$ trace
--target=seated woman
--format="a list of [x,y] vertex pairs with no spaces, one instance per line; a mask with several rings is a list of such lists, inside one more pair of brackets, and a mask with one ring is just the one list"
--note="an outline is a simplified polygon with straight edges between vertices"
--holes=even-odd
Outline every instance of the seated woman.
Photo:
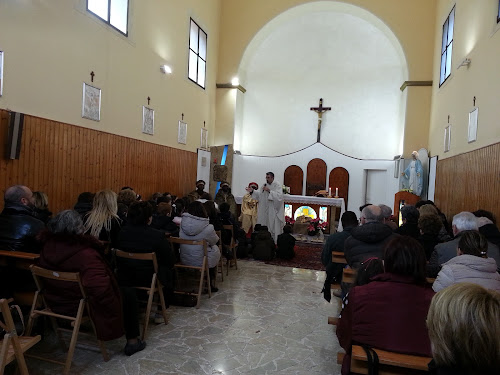
[[153,214],[153,219],[151,225],[153,228],[164,231],[168,235],[177,237],[179,232],[178,226],[173,222],[172,211],[172,207],[171,203],[160,202],[157,207],[156,213]]
[[385,272],[374,277],[369,284],[352,288],[349,293],[349,300],[342,312],[337,327],[337,334],[340,344],[346,351],[342,367],[342,374],[348,374],[350,370],[350,361],[351,345],[356,344],[363,344],[385,350],[414,355],[430,356],[431,352],[425,322],[429,306],[434,293],[430,287],[426,285],[425,272],[425,266],[426,260],[424,251],[420,244],[412,238],[400,236],[393,239],[385,246]]
[[491,258],[482,258],[487,253],[488,243],[485,237],[477,231],[470,230],[461,232],[460,238],[457,251],[458,255],[447,262],[443,264],[441,271],[438,274],[433,286],[433,290],[437,292],[453,284],[461,282],[468,282],[480,285],[486,288],[500,292],[500,275],[497,271],[497,265],[495,259]]
[[[87,293],[90,309],[90,315],[95,325],[98,339],[105,341],[116,339],[123,335],[123,328],[122,307],[118,285],[112,272],[103,257],[102,252],[104,248],[101,242],[91,236],[84,235],[84,228],[82,218],[76,211],[66,210],[57,214],[54,218],[50,220],[45,231],[40,234],[39,238],[43,245],[39,261],[39,266],[52,270],[71,272],[79,272],[82,284]],[[55,313],[76,316],[81,295],[78,285],[72,283],[67,284],[56,281],[52,283],[47,282],[45,298]]]
[[96,193],[94,197],[92,210],[85,216],[85,233],[97,238],[102,241],[110,242],[112,247],[116,245],[116,239],[121,226],[121,220],[118,216],[118,206],[116,193],[110,190],[103,190]]
[[50,220],[52,213],[48,208],[48,197],[46,193],[39,191],[34,191],[33,193],[34,209],[37,217],[46,224]]
[[433,360],[429,365],[430,373],[440,375],[452,374],[475,375],[489,375],[498,374],[500,367],[500,294],[494,291],[490,291],[478,285],[467,283],[459,283],[446,288],[436,294],[432,300],[427,318],[427,323],[429,335],[432,345],[432,354]]
[[[187,212],[183,213],[180,228],[180,238],[197,241],[204,240],[208,241],[208,264],[211,281],[211,289],[213,293],[219,291],[215,287],[216,267],[219,261],[221,255],[217,243],[219,239],[214,229],[213,225],[209,223],[208,217],[202,202],[196,201],[189,204],[187,208]],[[201,245],[183,245],[180,246],[180,259],[182,264],[200,267],[202,266],[204,253]]]
[[[135,202],[130,205],[127,218],[127,224],[120,230],[117,240],[118,249],[133,253],[146,253],[155,252],[158,263],[158,278],[164,287],[163,292],[167,307],[173,292],[173,270],[175,259],[173,252],[164,232],[150,227],[152,219],[152,206],[147,202]],[[139,261],[117,258],[117,278],[123,294],[125,327],[127,339],[137,337],[139,333],[139,315],[136,291],[135,286],[150,286],[153,272],[152,262]],[[159,319],[161,314],[157,314]]]

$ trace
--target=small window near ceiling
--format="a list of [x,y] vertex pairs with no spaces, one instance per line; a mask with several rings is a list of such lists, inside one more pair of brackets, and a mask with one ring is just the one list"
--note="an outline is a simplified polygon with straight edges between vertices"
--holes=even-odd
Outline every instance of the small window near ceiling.
[[199,85],[200,87],[205,88],[206,68],[207,42],[207,35],[198,25],[195,21],[191,19],[190,24],[189,53],[188,75],[189,79]]
[[455,6],[452,10],[443,25],[443,31],[442,42],[441,57],[440,80],[440,87],[446,79],[450,76],[451,70],[452,55],[453,39],[453,35],[455,16]]
[[128,9],[129,7],[128,0],[87,0],[87,10],[104,21],[106,23],[110,25],[126,36],[128,35]]

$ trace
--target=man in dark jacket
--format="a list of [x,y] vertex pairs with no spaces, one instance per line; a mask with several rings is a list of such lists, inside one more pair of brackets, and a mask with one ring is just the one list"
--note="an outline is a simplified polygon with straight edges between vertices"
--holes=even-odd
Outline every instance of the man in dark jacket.
[[[358,220],[356,214],[351,211],[345,211],[342,216],[341,219],[343,231],[335,233],[330,235],[324,245],[321,257],[322,263],[326,268],[326,278],[323,291],[324,297],[329,302],[331,298],[331,284],[337,282],[341,282],[344,264],[336,263],[332,263],[332,251],[340,252],[344,252],[344,245],[347,238],[351,236],[351,229],[358,227]],[[340,296],[340,293],[333,293],[337,296]]]
[[385,244],[398,235],[394,233],[390,227],[382,223],[381,207],[370,205],[363,209],[361,215],[361,226],[351,229],[351,236],[345,240],[344,247],[344,252],[346,260],[351,268],[357,268],[361,262],[369,258],[374,257],[383,258],[383,251]]
[[35,239],[36,235],[45,227],[45,224],[35,216],[32,191],[28,187],[21,185],[15,185],[7,189],[4,196],[4,208],[0,216],[0,248],[5,250],[18,251],[22,251],[36,253],[40,253],[40,246]]

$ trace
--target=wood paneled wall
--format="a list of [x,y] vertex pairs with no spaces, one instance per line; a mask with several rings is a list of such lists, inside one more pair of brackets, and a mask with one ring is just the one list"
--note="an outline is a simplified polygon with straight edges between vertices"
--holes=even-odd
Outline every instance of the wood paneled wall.
[[484,209],[493,212],[500,222],[500,142],[493,145],[446,159],[437,161],[435,203],[446,215],[451,222],[453,215],[463,211],[474,211],[478,209]]
[[286,169],[284,173],[283,184],[286,186],[290,187],[290,194],[295,195],[303,195],[303,170],[299,166],[295,165],[291,165]]
[[152,193],[169,191],[181,197],[194,189],[196,177],[197,159],[196,153],[172,148],[89,129],[31,116],[25,116],[20,160],[10,160],[5,158],[5,146],[7,137],[9,112],[0,109],[0,204],[3,208],[3,193],[8,186],[22,184],[32,189],[47,192],[49,199],[49,208],[55,213],[63,209],[72,208],[81,192],[88,191],[94,192],[107,188],[117,191],[123,186],[131,186],[145,199],[149,199]]
[[316,158],[311,160],[308,164],[307,168],[306,183],[306,196],[314,196],[315,193],[320,190],[326,190],[325,184],[326,182],[327,166],[323,159]]

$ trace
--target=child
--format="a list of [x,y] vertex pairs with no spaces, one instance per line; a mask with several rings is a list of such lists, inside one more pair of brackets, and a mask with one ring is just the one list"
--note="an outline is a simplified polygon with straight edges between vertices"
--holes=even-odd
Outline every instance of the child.
[[253,258],[257,260],[265,260],[265,261],[273,259],[275,255],[275,244],[269,231],[267,226],[261,226],[255,236],[255,240],[253,246]]
[[288,260],[293,258],[295,255],[294,248],[296,240],[291,234],[292,233],[292,229],[291,225],[286,224],[283,229],[283,233],[278,236],[277,243],[277,255],[276,253],[277,258],[280,258]]

